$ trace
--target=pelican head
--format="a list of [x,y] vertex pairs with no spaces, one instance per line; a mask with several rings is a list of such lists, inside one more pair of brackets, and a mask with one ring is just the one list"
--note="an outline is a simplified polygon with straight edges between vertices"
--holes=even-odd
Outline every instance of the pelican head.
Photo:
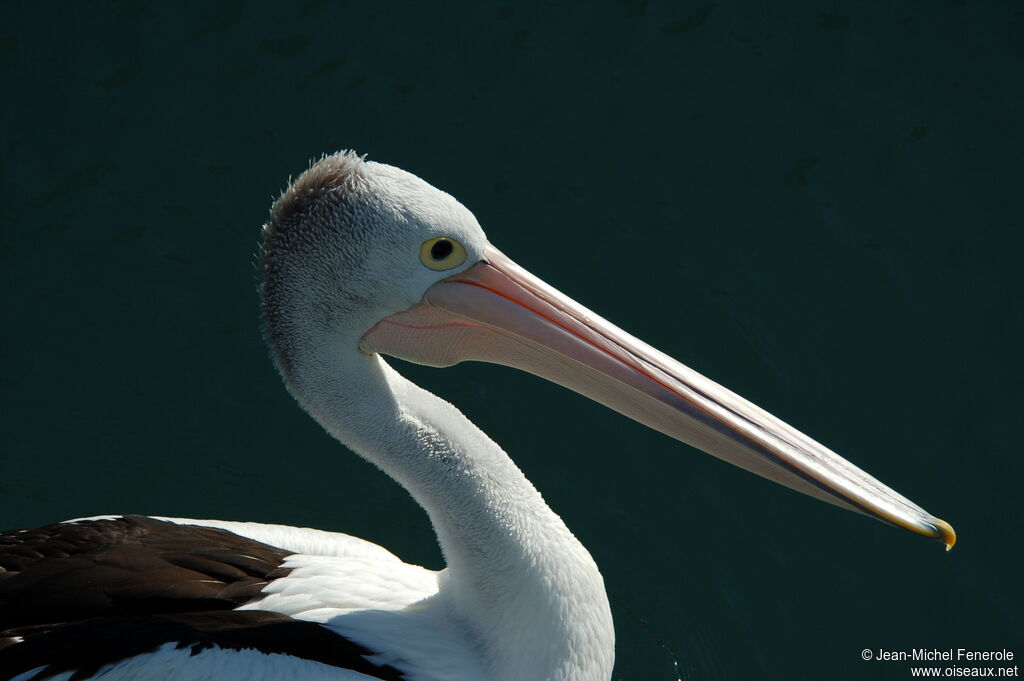
[[325,336],[338,343],[354,339],[353,350],[362,334],[379,320],[417,304],[432,285],[483,259],[488,241],[472,213],[451,196],[436,189],[410,173],[388,165],[366,161],[351,152],[340,152],[323,158],[291,184],[272,207],[271,219],[263,228],[261,300],[268,339],[276,359],[288,360],[291,344]]
[[269,344],[286,382],[294,375],[298,344],[328,343],[369,358],[379,353],[433,366],[447,366],[465,360],[488,361],[525,370],[567,387],[674,438],[807,495],[953,545],[956,537],[951,527],[820,444],[747,401],[618,328],[523,270],[490,244],[473,214],[449,195],[405,171],[344,152],[323,158],[293,182],[273,207],[271,219],[264,229],[262,302]]

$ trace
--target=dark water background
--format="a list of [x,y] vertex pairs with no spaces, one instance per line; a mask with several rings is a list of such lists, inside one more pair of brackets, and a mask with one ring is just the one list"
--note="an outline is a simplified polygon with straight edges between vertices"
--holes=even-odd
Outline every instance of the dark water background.
[[931,542],[775,487],[527,375],[474,363],[443,371],[403,365],[406,374],[458,405],[510,452],[595,556],[607,580],[619,637],[615,679],[906,679],[910,664],[861,661],[862,648],[1009,648],[1024,656],[1021,573],[1021,351],[1024,5],[1016,2],[766,3],[647,2],[382,4],[311,1],[273,7],[243,2],[3,3],[0,7],[0,152],[2,156],[0,521],[11,528],[89,514],[127,512],[269,521],[348,531],[388,546],[409,561],[441,567],[427,519],[400,488],[327,437],[287,396],[267,357],[258,332],[254,260],[259,229],[273,196],[316,155],[348,146],[418,174],[469,205],[496,244],[526,267],[615,322],[808,432],[957,527],[961,543],[949,554]]

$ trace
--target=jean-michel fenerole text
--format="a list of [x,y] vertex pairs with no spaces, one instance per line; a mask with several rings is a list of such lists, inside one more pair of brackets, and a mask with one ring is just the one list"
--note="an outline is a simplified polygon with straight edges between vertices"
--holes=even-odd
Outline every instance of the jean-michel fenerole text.
[[963,648],[949,649],[942,649],[917,648],[909,650],[893,650],[877,649],[874,660],[905,661],[958,661],[962,662],[981,661],[1010,661],[1014,659],[1014,652],[1006,649],[987,651],[972,650]]

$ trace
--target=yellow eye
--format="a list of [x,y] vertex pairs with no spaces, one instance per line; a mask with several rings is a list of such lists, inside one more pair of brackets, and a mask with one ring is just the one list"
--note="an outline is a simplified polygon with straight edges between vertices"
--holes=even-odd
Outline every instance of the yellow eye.
[[422,244],[420,252],[421,262],[427,267],[433,270],[440,271],[451,269],[463,264],[467,258],[466,250],[461,243],[449,237],[437,237],[427,240]]

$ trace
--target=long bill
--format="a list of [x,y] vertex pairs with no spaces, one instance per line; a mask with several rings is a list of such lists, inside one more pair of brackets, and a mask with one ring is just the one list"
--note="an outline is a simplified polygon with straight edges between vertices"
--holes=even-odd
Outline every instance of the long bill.
[[488,247],[483,261],[432,286],[419,304],[383,320],[363,335],[362,348],[431,366],[448,366],[466,360],[487,361],[531,372],[586,396],[641,423],[731,463],[810,496],[944,542],[948,551],[956,540],[953,528],[825,447],[760,408],[618,328],[525,271],[493,247]]

